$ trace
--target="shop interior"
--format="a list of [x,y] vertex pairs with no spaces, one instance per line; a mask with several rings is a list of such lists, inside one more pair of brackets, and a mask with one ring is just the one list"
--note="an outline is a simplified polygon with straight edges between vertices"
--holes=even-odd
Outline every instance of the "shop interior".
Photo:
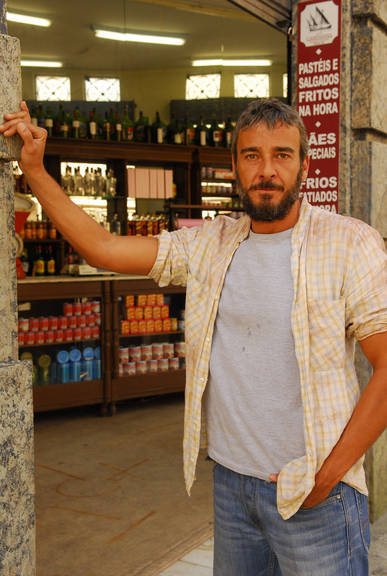
[[[44,215],[16,164],[14,168],[18,283],[19,357],[33,361],[33,399],[35,411],[37,576],[140,576],[210,574],[212,526],[211,464],[199,458],[196,483],[190,497],[185,493],[182,462],[185,364],[184,319],[185,288],[176,286],[161,288],[145,277],[119,275],[90,267]],[[8,33],[21,39],[22,97],[27,101],[34,121],[49,131],[44,165],[69,196],[113,234],[151,235],[183,226],[201,225],[203,219],[225,214],[237,218],[242,213],[231,168],[230,137],[235,120],[248,102],[258,97],[288,98],[286,21],[273,26],[226,0],[152,0],[103,2],[46,0],[8,1]],[[24,24],[11,16],[21,14],[49,20],[49,25]],[[198,547],[203,546],[205,561],[194,573],[192,555]]]

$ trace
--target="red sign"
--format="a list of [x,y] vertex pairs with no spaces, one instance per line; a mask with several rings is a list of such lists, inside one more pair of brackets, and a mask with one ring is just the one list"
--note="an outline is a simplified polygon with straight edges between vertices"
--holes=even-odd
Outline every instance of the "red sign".
[[308,176],[301,188],[301,193],[306,196],[310,203],[334,212],[338,212],[339,158],[339,142],[340,108],[339,104],[340,90],[341,13],[341,0],[301,2],[298,6],[298,52],[297,71],[298,111],[306,127],[309,137],[310,153],[310,167]]

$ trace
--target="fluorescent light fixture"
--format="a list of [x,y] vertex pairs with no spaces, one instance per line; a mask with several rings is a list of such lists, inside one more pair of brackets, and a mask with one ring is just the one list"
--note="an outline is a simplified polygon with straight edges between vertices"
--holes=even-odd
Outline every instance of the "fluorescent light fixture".
[[100,29],[94,29],[96,37],[101,38],[121,41],[126,42],[135,42],[155,44],[160,44],[177,46],[181,46],[185,44],[185,38],[163,36],[161,35],[145,34],[121,32],[118,32]]
[[6,14],[6,18],[8,21],[37,26],[47,27],[51,26],[51,20],[43,18],[34,17],[17,13],[7,12]]
[[192,61],[192,66],[198,67],[205,66],[236,66],[234,67],[247,66],[261,67],[272,66],[272,60],[259,59],[207,59],[203,60],[196,60]]
[[21,66],[26,67],[39,67],[58,68],[63,67],[63,63],[62,62],[54,61],[47,61],[27,60],[21,60]]

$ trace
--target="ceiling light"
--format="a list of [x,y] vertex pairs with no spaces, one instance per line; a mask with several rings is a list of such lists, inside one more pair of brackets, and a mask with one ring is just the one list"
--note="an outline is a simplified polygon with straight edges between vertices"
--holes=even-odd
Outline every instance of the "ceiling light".
[[43,18],[34,17],[10,12],[7,12],[6,17],[8,21],[31,25],[47,27],[51,26],[51,20]]
[[63,66],[63,62],[53,61],[47,61],[27,60],[21,60],[21,66],[26,67],[44,67],[55,68],[59,68]]
[[256,59],[206,59],[204,60],[196,60],[192,61],[192,66],[233,66],[237,67],[244,66],[253,66],[255,67],[272,66],[272,60]]
[[137,42],[155,44],[161,44],[168,45],[181,46],[185,44],[185,39],[177,37],[171,37],[158,35],[148,34],[143,34],[122,32],[118,32],[100,29],[94,29],[96,37],[127,42]]

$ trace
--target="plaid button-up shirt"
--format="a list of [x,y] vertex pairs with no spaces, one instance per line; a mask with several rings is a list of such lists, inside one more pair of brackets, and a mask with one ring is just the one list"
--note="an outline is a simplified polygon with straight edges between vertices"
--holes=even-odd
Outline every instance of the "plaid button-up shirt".
[[[291,517],[299,508],[314,486],[315,475],[337,442],[347,423],[359,398],[360,392],[354,366],[355,341],[387,330],[387,298],[386,267],[387,259],[382,238],[375,230],[359,220],[334,214],[312,206],[304,198],[298,220],[292,232],[291,266],[294,290],[291,323],[299,369],[304,418],[305,455],[286,464],[279,474],[277,490],[278,510],[284,519]],[[205,221],[201,227],[164,232],[160,235],[157,259],[149,274],[161,287],[170,284],[186,286],[185,336],[186,340],[186,380],[184,440],[184,473],[188,494],[194,481],[196,464],[200,446],[206,447],[205,420],[202,399],[208,377],[212,338],[220,296],[226,272],[235,251],[250,232],[250,218],[246,215],[237,220],[222,216],[212,221]],[[363,493],[367,493],[362,456],[342,479]]]

